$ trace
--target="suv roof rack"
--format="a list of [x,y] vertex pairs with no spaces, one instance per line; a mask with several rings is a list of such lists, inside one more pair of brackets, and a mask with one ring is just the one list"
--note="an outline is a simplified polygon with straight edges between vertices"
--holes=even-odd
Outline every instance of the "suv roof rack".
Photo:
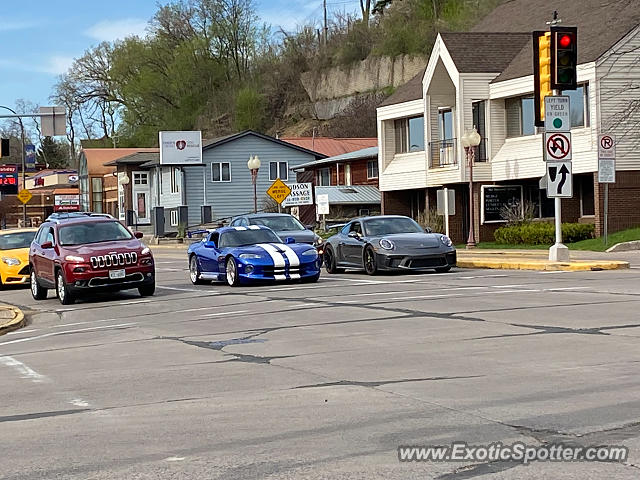
[[98,217],[114,219],[112,215],[104,213],[86,212],[65,212],[61,213],[53,213],[44,221],[50,221],[58,223],[61,221],[66,220],[77,218],[90,217]]

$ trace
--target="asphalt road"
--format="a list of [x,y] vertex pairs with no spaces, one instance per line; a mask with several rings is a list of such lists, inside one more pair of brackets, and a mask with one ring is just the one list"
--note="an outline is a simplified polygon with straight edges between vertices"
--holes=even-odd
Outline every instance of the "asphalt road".
[[[640,477],[640,270],[556,273],[459,269],[447,274],[368,276],[358,273],[322,277],[318,285],[280,285],[233,289],[221,284],[193,287],[188,280],[184,252],[164,250],[156,254],[159,288],[154,298],[141,299],[136,292],[103,295],[63,308],[51,294],[46,302],[33,302],[28,290],[14,289],[0,293],[1,300],[21,306],[30,316],[29,326],[0,338],[0,478],[5,479],[442,479],[636,479]],[[539,461],[527,466],[507,461],[479,461],[399,463],[397,447],[403,445],[445,445],[455,441],[480,444],[524,442],[533,445],[562,442],[578,445],[626,445],[632,450],[627,462],[553,463]]]

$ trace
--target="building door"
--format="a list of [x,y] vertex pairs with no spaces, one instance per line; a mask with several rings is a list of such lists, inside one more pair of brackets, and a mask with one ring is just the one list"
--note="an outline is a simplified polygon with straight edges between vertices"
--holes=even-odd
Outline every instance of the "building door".
[[133,172],[133,179],[132,192],[133,204],[132,208],[135,212],[138,224],[146,224],[151,223],[150,212],[150,189],[148,172]]

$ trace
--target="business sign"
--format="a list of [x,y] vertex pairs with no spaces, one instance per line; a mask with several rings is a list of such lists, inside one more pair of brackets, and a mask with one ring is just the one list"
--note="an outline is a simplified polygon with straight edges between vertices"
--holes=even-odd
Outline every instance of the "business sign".
[[598,183],[616,183],[616,163],[615,159],[602,158],[598,160]]
[[615,140],[615,136],[606,134],[607,135],[598,135],[598,159],[616,159]]
[[36,150],[35,145],[29,144],[25,146],[25,166],[27,171],[35,171],[36,167]]
[[0,192],[10,195],[14,195],[18,193],[18,165],[0,165]]
[[572,159],[571,133],[561,133],[545,132],[544,139],[545,161],[568,161]]
[[202,164],[202,140],[200,131],[159,131],[160,158],[160,165],[198,165]]
[[296,183],[294,184],[288,184],[289,188],[291,189],[291,193],[286,197],[282,204],[283,207],[292,207],[302,205],[313,205],[312,190],[312,183]]
[[79,176],[74,174],[70,175],[68,175],[68,183],[73,184],[78,182],[79,180]]
[[317,194],[316,197],[317,215],[329,215],[329,194]]
[[569,132],[571,127],[570,116],[570,96],[545,96],[545,122],[544,124],[546,132]]
[[57,212],[80,211],[80,203],[79,194],[56,194],[54,198],[54,211]]
[[481,199],[481,224],[489,223],[506,222],[503,214],[505,209],[511,209],[523,206],[523,188],[519,185],[499,185],[493,186],[484,184],[481,188],[482,192]]

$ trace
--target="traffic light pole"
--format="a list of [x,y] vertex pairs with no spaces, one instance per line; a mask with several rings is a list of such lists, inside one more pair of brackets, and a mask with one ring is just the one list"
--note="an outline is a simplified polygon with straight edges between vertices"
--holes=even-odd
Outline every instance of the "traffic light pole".
[[[554,200],[555,206],[555,244],[549,248],[549,260],[556,262],[569,262],[570,258],[568,247],[561,242],[563,241],[562,234],[561,203],[561,198],[556,197]],[[559,96],[561,92],[555,88],[552,92],[552,96]]]
[[[17,118],[18,121],[21,128],[21,157],[22,179],[22,188],[25,189],[26,188],[25,147],[25,135],[24,126],[22,120],[22,115],[17,114],[14,110],[8,107],[4,106],[0,106],[0,108],[3,108],[13,113],[13,116],[4,116],[0,117],[1,118]],[[26,203],[23,203],[23,227],[26,227],[27,218],[26,207]]]

